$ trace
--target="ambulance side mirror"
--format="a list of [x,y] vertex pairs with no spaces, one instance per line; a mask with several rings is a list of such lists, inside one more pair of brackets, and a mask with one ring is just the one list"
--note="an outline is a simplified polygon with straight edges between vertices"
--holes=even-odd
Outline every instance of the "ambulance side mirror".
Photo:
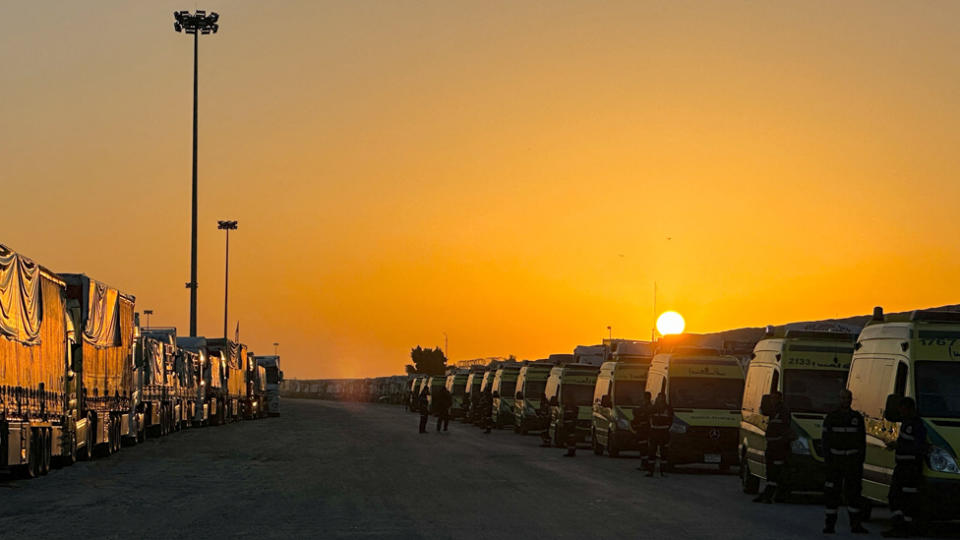
[[899,422],[902,420],[899,412],[900,404],[902,397],[895,394],[887,395],[883,416],[885,420],[892,422]]
[[765,416],[771,416],[773,412],[773,405],[772,401],[773,399],[771,394],[766,394],[762,396],[760,408],[760,413]]
[[554,396],[550,398],[549,403],[552,406],[558,406],[558,400],[556,396]]
[[609,395],[603,395],[600,400],[600,403],[601,407],[610,408],[612,405],[611,399]]
[[517,392],[516,394],[516,398],[517,400],[521,400],[525,398],[523,398],[523,393],[521,392]]
[[498,391],[494,391],[493,393],[492,391],[492,397],[495,398],[499,398],[500,396],[499,392]]

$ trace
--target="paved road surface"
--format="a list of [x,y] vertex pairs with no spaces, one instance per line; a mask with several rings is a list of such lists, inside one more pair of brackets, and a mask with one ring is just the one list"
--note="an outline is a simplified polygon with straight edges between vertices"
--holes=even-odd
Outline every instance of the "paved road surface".
[[[128,449],[108,459],[76,464],[34,481],[0,481],[0,537],[11,538],[42,535],[48,538],[160,538],[185,537],[284,538],[302,537],[465,538],[528,540],[547,538],[821,538],[822,507],[814,504],[756,505],[740,492],[737,477],[702,470],[649,479],[636,469],[639,459],[598,457],[582,449],[574,459],[562,457],[563,450],[538,448],[539,438],[503,431],[484,436],[478,429],[455,422],[448,433],[417,434],[417,417],[395,406],[286,399],[283,417],[182,432]],[[843,517],[840,537],[849,536]]]

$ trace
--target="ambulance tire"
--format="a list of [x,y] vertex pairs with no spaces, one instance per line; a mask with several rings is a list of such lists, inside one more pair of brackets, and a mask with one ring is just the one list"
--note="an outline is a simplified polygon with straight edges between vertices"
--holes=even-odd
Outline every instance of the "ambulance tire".
[[741,481],[741,485],[743,493],[752,495],[759,493],[760,483],[760,479],[750,471],[749,463],[744,452],[741,458],[740,471]]

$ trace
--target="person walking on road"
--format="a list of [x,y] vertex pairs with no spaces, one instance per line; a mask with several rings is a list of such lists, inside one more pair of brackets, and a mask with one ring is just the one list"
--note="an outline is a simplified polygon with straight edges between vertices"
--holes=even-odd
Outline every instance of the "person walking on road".
[[429,416],[429,406],[428,389],[424,388],[417,399],[417,407],[420,413],[419,433],[426,433],[426,428]]
[[649,439],[650,434],[651,396],[651,392],[645,392],[640,405],[634,408],[631,424],[635,434],[637,447],[641,455],[641,466],[637,470],[646,471],[648,467]]
[[450,406],[452,406],[452,396],[448,390],[444,387],[439,387],[435,393],[434,398],[435,410],[434,412],[437,417],[437,422],[436,426],[437,432],[441,432],[441,426],[443,431],[448,431]]
[[569,403],[564,406],[562,420],[563,432],[565,437],[567,450],[566,457],[575,457],[576,451],[576,424],[579,413],[579,409],[575,404]]
[[916,404],[913,398],[905,397],[900,400],[899,411],[901,420],[898,439],[888,444],[888,448],[895,448],[895,466],[888,497],[889,505],[893,515],[893,527],[881,534],[885,537],[907,537],[918,532],[920,526],[919,517],[919,492],[923,478],[923,461],[928,449],[927,430],[923,422],[916,414]]
[[667,466],[669,457],[670,431],[674,418],[674,411],[668,403],[664,393],[660,391],[651,409],[648,463],[648,470],[647,477],[653,477],[655,469],[659,465],[660,476],[665,476],[664,470]]
[[862,526],[861,506],[861,486],[866,445],[866,436],[863,416],[858,412],[851,409],[852,394],[847,388],[840,392],[840,407],[826,416],[823,423],[822,434],[822,442],[826,468],[826,478],[824,488],[826,504],[824,534],[834,534],[841,500],[841,494],[845,495],[852,533],[863,534],[870,532]]
[[780,502],[785,501],[788,490],[785,484],[786,478],[784,473],[787,467],[787,462],[790,452],[791,436],[792,430],[790,425],[791,419],[790,413],[783,401],[782,392],[775,391],[770,394],[769,410],[762,411],[769,419],[765,435],[766,449],[764,454],[767,479],[764,491],[754,498],[753,502],[770,504],[775,501]]

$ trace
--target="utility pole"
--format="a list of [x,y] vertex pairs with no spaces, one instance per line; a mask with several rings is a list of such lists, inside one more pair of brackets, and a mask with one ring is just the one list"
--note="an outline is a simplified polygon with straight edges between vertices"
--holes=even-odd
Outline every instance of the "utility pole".
[[228,323],[228,293],[229,271],[229,235],[231,230],[238,230],[238,221],[236,220],[228,221],[222,220],[218,222],[218,230],[225,230],[226,232],[225,270],[225,282],[224,305],[224,311],[223,336],[225,340],[227,339]]
[[273,343],[274,349],[274,356],[279,356],[278,353],[278,349],[280,344],[279,342],[275,342]]
[[146,309],[144,310],[144,314],[146,317],[146,327],[144,328],[150,328],[150,316],[154,313],[153,310]]
[[448,362],[450,359],[448,345],[448,336],[446,332],[443,333],[445,342],[444,349],[444,354]]
[[192,165],[192,215],[191,238],[191,279],[185,286],[191,290],[190,301],[190,337],[197,337],[197,289],[198,285],[197,266],[198,237],[197,232],[198,200],[197,173],[198,122],[198,37],[201,33],[205,35],[217,32],[219,27],[218,23],[219,15],[215,11],[208,14],[202,10],[198,10],[194,13],[185,10],[174,12],[175,21],[174,26],[175,31],[193,35],[194,39],[193,90],[193,142]]

